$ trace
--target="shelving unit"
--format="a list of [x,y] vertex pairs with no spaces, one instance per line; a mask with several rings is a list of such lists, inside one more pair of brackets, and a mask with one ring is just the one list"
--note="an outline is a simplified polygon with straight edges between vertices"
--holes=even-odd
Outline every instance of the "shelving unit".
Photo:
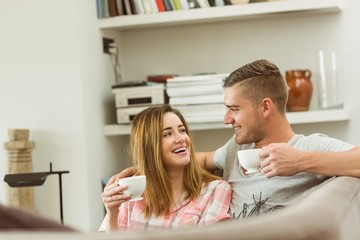
[[[348,121],[349,117],[347,113],[344,109],[334,109],[330,110],[321,110],[313,111],[295,112],[291,112],[287,113],[287,117],[291,125],[292,124],[304,124],[326,122],[331,122]],[[104,134],[107,136],[114,136],[129,135],[130,131],[131,125],[119,125],[113,124],[115,125],[108,125],[104,127]],[[189,128],[193,131],[203,130],[218,129],[224,129],[232,127],[225,125],[221,122],[217,123],[190,123]]]
[[201,23],[205,23],[251,18],[265,16],[271,14],[279,14],[297,12],[319,12],[340,11],[342,7],[342,0],[277,0],[279,1],[263,2],[246,4],[230,5],[219,7],[202,8],[186,10],[162,12],[158,13],[120,16],[102,19],[98,19],[98,25],[100,29],[112,29],[121,30],[148,27],[160,27],[172,25],[179,25]]
[[[115,31],[119,34],[123,31],[131,29],[136,29],[154,27],[163,27],[168,26],[216,22],[257,18],[268,16],[274,16],[280,14],[285,14],[290,15],[299,13],[312,14],[341,11],[343,3],[342,0],[280,0],[274,1],[218,7],[203,8],[187,10],[163,12],[159,13],[121,16],[97,20],[99,29]],[[290,124],[303,124],[325,122],[332,122],[345,121],[349,120],[348,115],[344,109],[334,109],[332,110],[324,110],[286,113]],[[104,127],[104,132],[106,136],[114,136],[129,135],[131,125],[115,125],[108,125]],[[192,131],[231,128],[218,121],[217,123],[190,123],[189,125]]]

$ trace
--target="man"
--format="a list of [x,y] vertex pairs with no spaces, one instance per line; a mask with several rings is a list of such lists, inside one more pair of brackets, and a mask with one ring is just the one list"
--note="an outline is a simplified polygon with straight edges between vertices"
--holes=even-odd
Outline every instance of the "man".
[[[231,124],[235,132],[234,136],[222,147],[213,152],[207,152],[197,153],[198,160],[203,167],[210,171],[222,169],[224,179],[230,183],[233,189],[232,204],[230,210],[233,218],[244,218],[271,211],[286,205],[292,200],[306,190],[320,183],[330,176],[346,175],[360,177],[360,147],[355,147],[348,143],[320,134],[314,134],[307,136],[296,134],[292,130],[285,113],[288,91],[287,85],[278,68],[268,60],[258,60],[241,67],[230,74],[224,83],[224,103],[227,109],[224,118],[224,124]],[[252,148],[262,148],[260,155],[264,158],[260,165],[262,172],[246,175],[240,166],[236,155],[237,151]],[[127,169],[112,178],[118,178],[129,174],[133,170]]]

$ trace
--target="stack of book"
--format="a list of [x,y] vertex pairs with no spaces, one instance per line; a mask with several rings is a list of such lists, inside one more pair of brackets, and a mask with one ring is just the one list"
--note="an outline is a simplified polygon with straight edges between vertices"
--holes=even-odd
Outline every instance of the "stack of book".
[[174,107],[180,110],[186,119],[188,123],[215,122],[222,122],[225,113],[223,90],[223,81],[229,74],[204,74],[202,75],[198,75],[180,76],[168,79],[166,86],[166,91],[169,98],[169,103]]
[[228,5],[237,4],[237,2],[231,2],[231,0],[97,0],[97,12],[98,18],[105,18],[126,15],[142,14],[157,13],[167,11],[187,10],[197,8],[201,8],[221,6]]

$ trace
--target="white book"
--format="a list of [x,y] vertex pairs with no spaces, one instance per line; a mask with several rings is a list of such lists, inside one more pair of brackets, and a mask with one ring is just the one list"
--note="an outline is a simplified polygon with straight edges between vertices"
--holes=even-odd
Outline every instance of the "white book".
[[206,81],[212,79],[224,79],[230,74],[226,73],[220,73],[218,74],[209,74],[195,75],[191,75],[179,76],[172,78],[167,81],[171,82],[183,82],[200,81]]
[[187,0],[180,0],[180,4],[181,4],[183,10],[186,10],[190,9],[189,5]]
[[171,80],[166,82],[166,87],[169,88],[188,87],[194,86],[195,87],[200,87],[206,85],[212,85],[223,86],[223,79],[221,78],[216,78],[212,79],[209,79],[205,81],[201,80],[187,81],[176,81],[172,82]]
[[140,0],[142,1],[145,13],[152,13],[151,5],[150,4],[150,0]]
[[223,122],[224,116],[225,115],[210,115],[208,116],[184,116],[185,119],[187,123],[199,123],[212,122],[210,123],[219,122]]
[[223,94],[217,94],[215,95],[200,95],[196,96],[178,97],[170,97],[169,102],[172,105],[179,105],[194,104],[198,104],[217,103],[223,103],[224,99],[224,98]]
[[153,13],[158,13],[159,11],[159,9],[157,5],[156,0],[149,0],[151,9],[152,14]]
[[194,117],[199,116],[197,117],[202,116],[217,115],[224,116],[226,111],[224,104],[220,103],[217,103],[213,104],[205,104],[185,105],[171,105],[175,108],[182,112],[184,115]]
[[210,5],[208,1],[206,0],[196,0],[200,6],[201,8],[205,8],[210,7]]
[[136,14],[145,14],[145,10],[143,5],[143,1],[141,0],[134,0],[134,2]]
[[223,94],[224,91],[222,86],[223,85],[220,84],[216,85],[208,85],[184,87],[172,88],[167,88],[166,91],[169,97],[191,96],[198,95],[212,95]]

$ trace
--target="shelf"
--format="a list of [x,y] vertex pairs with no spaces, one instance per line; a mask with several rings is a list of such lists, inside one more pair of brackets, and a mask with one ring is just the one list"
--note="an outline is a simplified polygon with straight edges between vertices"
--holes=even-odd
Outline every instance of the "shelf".
[[[314,111],[294,112],[290,112],[286,114],[290,124],[305,124],[325,122],[329,122],[348,121],[349,117],[344,109],[334,109],[330,110],[320,110]],[[108,125],[104,127],[104,132],[105,136],[129,135],[131,126],[130,124],[126,125],[119,125],[113,124],[115,125]],[[226,125],[222,122],[218,122],[216,123],[189,123],[189,127],[192,131],[203,130],[220,129],[224,129],[231,128],[231,126]]]
[[342,0],[280,0],[278,1],[263,2],[255,3],[234,5],[230,5],[219,7],[200,8],[187,10],[171,11],[156,13],[120,16],[101,19],[98,20],[98,25],[100,29],[115,29],[119,30],[140,28],[147,27],[156,27],[174,25],[179,25],[209,22],[227,21],[237,19],[244,19],[254,17],[260,17],[264,15],[293,12],[321,12],[341,11],[342,5]]

